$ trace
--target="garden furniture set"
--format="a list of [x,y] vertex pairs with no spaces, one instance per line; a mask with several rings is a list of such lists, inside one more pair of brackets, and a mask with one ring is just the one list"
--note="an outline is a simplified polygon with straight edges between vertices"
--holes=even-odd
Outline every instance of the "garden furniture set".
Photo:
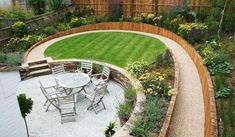
[[[46,113],[51,105],[52,105],[59,110],[61,117],[61,123],[63,124],[65,120],[71,118],[75,121],[76,109],[76,104],[78,101],[77,97],[80,93],[84,95],[86,99],[88,99],[90,103],[87,109],[88,110],[93,110],[97,115],[98,111],[94,108],[100,105],[98,104],[102,104],[102,109],[106,109],[103,100],[104,97],[107,92],[107,85],[109,78],[110,73],[110,69],[108,67],[104,66],[101,74],[94,74],[92,75],[93,70],[92,66],[93,66],[91,62],[85,61],[81,63],[81,67],[74,72],[76,73],[69,73],[65,72],[64,65],[62,64],[55,65],[55,66],[51,68],[55,82],[55,84],[46,88],[41,81],[39,81],[40,85],[40,88],[43,94],[46,98],[46,102],[44,104],[45,107],[47,105],[46,109]],[[85,91],[89,89],[89,92]],[[80,92],[84,90],[84,93]]]

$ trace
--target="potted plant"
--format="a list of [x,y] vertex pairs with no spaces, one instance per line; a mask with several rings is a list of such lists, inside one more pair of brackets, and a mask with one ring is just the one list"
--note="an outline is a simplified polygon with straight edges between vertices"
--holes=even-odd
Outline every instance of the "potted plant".
[[114,129],[116,125],[116,123],[117,122],[114,121],[110,122],[106,129],[104,131],[106,137],[111,137],[115,134],[115,130]]

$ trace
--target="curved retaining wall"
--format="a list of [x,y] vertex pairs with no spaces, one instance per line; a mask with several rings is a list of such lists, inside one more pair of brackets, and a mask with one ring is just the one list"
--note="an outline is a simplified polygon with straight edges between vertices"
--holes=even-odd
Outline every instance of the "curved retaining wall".
[[71,34],[88,31],[97,30],[122,30],[137,31],[149,33],[163,36],[171,39],[177,42],[186,51],[193,61],[198,71],[202,87],[204,103],[205,114],[204,131],[204,136],[207,137],[217,137],[218,135],[217,123],[216,108],[215,103],[214,92],[212,82],[209,74],[207,68],[203,65],[202,60],[200,56],[192,46],[186,41],[179,36],[174,33],[162,28],[151,25],[141,23],[125,22],[110,22],[108,23],[102,23],[94,24],[83,26],[62,32],[58,33],[47,38],[39,42],[34,45],[25,53],[24,57],[24,61],[26,61],[28,55],[32,49],[43,43],[52,39]]

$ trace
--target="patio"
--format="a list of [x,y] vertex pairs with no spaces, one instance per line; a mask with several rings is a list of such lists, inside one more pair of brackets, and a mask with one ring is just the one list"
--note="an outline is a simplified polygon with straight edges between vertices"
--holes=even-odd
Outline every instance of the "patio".
[[[61,125],[60,114],[58,110],[51,106],[48,112],[45,112],[46,107],[43,105],[46,99],[43,95],[40,89],[39,80],[43,82],[46,85],[44,86],[54,84],[54,76],[50,75],[43,76],[34,78],[20,82],[18,93],[25,93],[29,96],[34,100],[33,110],[27,117],[27,121],[29,129],[30,136],[56,137],[66,137],[64,136],[74,137],[78,136],[85,137],[100,137],[104,136],[104,129],[110,121],[116,121],[118,129],[120,125],[119,119],[117,115],[116,109],[118,106],[118,104],[124,101],[124,97],[123,88],[118,84],[110,80],[108,84],[108,89],[109,93],[105,95],[103,100],[107,110],[102,110],[96,115],[94,111],[90,110],[86,110],[89,105],[89,101],[81,94],[78,96],[76,122],[67,122]],[[90,86],[85,88],[89,91]]]

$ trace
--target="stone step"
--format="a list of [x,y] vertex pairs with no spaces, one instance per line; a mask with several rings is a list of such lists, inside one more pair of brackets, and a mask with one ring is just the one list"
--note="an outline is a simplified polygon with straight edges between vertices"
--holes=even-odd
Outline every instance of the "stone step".
[[43,69],[35,71],[31,71],[28,75],[30,77],[35,76],[39,76],[49,74],[51,74],[51,69],[47,68],[48,69]]
[[28,65],[31,66],[38,65],[39,64],[43,64],[47,63],[47,59],[39,59],[41,60],[36,60],[28,62]]
[[39,64],[31,66],[29,66],[29,71],[34,71],[44,69],[49,68],[49,65],[46,63],[42,63],[44,64]]

